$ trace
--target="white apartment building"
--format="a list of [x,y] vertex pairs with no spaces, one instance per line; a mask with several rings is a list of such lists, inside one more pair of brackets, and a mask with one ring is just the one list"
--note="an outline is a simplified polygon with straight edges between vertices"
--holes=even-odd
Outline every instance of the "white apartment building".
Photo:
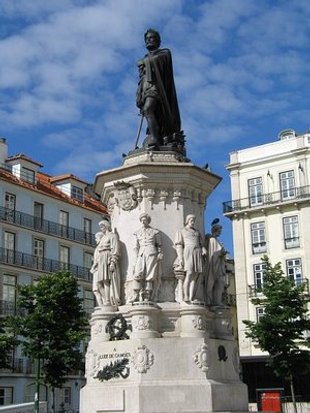
[[[284,273],[297,284],[306,283],[306,293],[309,294],[310,263],[310,132],[298,136],[292,128],[280,132],[278,141],[263,145],[236,151],[230,154],[230,162],[227,168],[230,172],[231,182],[232,200],[224,203],[224,215],[232,220],[233,230],[234,254],[239,347],[245,382],[249,385],[250,401],[254,401],[257,388],[283,387],[265,367],[266,355],[245,336],[245,327],[243,320],[258,320],[264,309],[253,305],[250,300],[259,290],[263,282],[263,266],[261,259],[264,254],[268,255],[273,264],[281,262]],[[304,398],[310,398],[309,389],[297,384],[297,394]]]
[[[89,195],[87,183],[73,175],[51,176],[40,171],[42,165],[23,154],[8,157],[8,147],[4,138],[0,138],[0,317],[15,313],[16,307],[16,285],[34,283],[39,276],[64,269],[69,270],[78,279],[85,309],[88,313],[92,312],[94,305],[90,271],[95,243],[94,233],[99,230],[98,223],[107,212],[105,207],[93,196]],[[35,389],[34,382],[35,366],[21,354],[20,349],[16,348],[12,357],[12,369],[0,370],[0,405],[33,401]],[[56,391],[56,410],[60,409],[61,404],[72,412],[78,412],[80,387],[84,383],[83,372],[75,372],[69,379],[63,389]],[[43,399],[49,394],[45,388],[41,393]]]

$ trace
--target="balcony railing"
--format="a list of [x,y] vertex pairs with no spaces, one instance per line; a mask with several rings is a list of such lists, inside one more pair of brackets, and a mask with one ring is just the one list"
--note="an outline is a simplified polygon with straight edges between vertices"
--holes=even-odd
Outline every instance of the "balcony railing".
[[36,256],[4,248],[0,248],[0,263],[21,267],[27,268],[47,273],[51,273],[61,271],[63,270],[71,272],[73,275],[80,279],[91,281],[92,276],[88,268],[66,263],[59,261]]
[[4,373],[8,372],[13,373],[30,374],[34,374],[35,372],[35,363],[33,363],[30,359],[26,358],[15,358],[10,361],[10,367],[0,369],[0,373]]
[[63,238],[93,246],[96,246],[95,236],[82,230],[67,226],[51,221],[40,218],[33,215],[28,214],[18,211],[3,207],[0,207],[0,220],[14,224],[40,232],[46,234]]
[[285,247],[286,249],[295,248],[300,246],[300,241],[299,237],[295,237],[291,238],[287,238],[283,241],[285,241]]
[[[299,279],[292,280],[295,286],[304,285],[304,294],[309,295],[310,292],[309,287],[309,279],[305,278],[297,278]],[[262,290],[263,284],[259,285],[248,285],[249,291],[249,296],[251,297],[255,297],[259,294],[262,294]]]
[[301,200],[310,197],[310,186],[304,186],[302,187],[298,187],[266,194],[262,194],[251,197],[244,198],[230,201],[223,203],[223,213],[230,213],[258,207],[269,206],[275,204],[283,203]]

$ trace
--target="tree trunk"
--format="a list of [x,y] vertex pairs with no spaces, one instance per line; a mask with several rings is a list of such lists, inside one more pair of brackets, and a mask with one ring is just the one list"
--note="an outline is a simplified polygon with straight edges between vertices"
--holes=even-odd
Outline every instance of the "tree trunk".
[[294,386],[293,382],[293,378],[291,375],[289,379],[290,383],[290,387],[292,400],[294,413],[297,413],[297,406],[295,398]]

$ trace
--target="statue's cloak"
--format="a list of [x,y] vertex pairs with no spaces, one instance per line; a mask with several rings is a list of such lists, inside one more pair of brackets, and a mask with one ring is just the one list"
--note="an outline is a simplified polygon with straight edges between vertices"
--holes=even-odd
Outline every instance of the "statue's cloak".
[[160,122],[160,131],[161,137],[169,136],[175,133],[180,132],[181,124],[178,104],[175,87],[173,73],[172,57],[169,49],[163,48],[165,49],[158,49],[145,55],[143,62],[145,66],[145,80],[155,85],[156,85],[157,98],[160,100],[160,113],[157,115]]

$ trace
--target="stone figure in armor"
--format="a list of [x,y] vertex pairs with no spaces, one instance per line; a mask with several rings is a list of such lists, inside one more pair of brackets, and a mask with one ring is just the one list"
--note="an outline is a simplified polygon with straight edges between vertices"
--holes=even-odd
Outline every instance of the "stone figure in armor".
[[121,304],[120,295],[120,282],[119,259],[120,254],[119,249],[119,241],[117,235],[112,232],[110,224],[108,220],[101,220],[99,224],[101,232],[96,234],[97,246],[94,255],[94,261],[91,270],[93,274],[93,289],[97,302],[99,306],[106,305],[112,305],[116,306]]
[[219,219],[214,219],[211,225],[211,234],[206,234],[206,243],[208,250],[207,276],[206,301],[208,305],[223,305],[223,294],[225,289],[226,281],[226,256],[227,252],[224,247],[218,239],[222,231],[222,227],[219,223]]
[[183,285],[183,301],[190,302],[194,301],[198,284],[199,277],[204,271],[204,257],[206,256],[207,252],[204,246],[200,232],[195,227],[196,216],[191,214],[186,217],[184,228],[180,229],[177,233],[175,241],[175,246],[177,253],[177,258],[175,264],[175,268],[182,269],[185,271],[185,277]]
[[162,269],[161,262],[163,257],[162,250],[160,231],[151,227],[150,225],[151,219],[149,215],[144,213],[139,217],[142,227],[134,233],[135,241],[135,246],[136,260],[133,272],[133,295],[130,299],[130,302],[155,300],[157,294],[161,276]]

